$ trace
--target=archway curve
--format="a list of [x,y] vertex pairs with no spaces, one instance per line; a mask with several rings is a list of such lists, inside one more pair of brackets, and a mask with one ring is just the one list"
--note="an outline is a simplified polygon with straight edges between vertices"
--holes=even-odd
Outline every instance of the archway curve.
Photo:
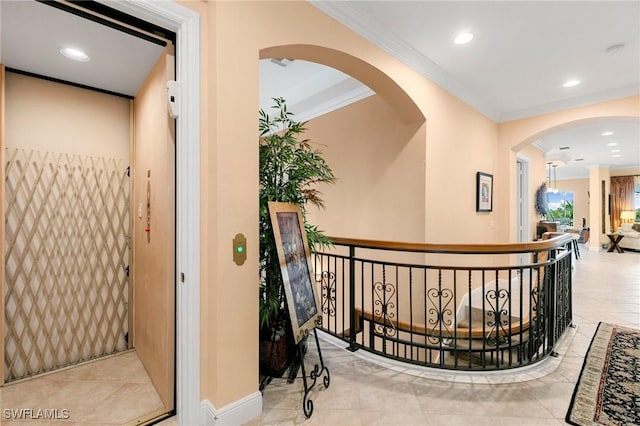
[[640,116],[624,115],[620,115],[618,116],[601,116],[577,119],[553,125],[547,128],[540,130],[526,138],[516,145],[512,147],[513,152],[517,152],[529,145],[537,140],[561,131],[577,128],[582,126],[608,122],[627,123],[635,123],[640,124]]
[[366,85],[388,102],[404,123],[424,122],[426,119],[422,112],[410,96],[391,78],[379,69],[367,62],[344,52],[334,49],[316,45],[302,44],[293,44],[269,47],[260,50],[260,59],[281,58],[300,59],[332,67],[358,80]]

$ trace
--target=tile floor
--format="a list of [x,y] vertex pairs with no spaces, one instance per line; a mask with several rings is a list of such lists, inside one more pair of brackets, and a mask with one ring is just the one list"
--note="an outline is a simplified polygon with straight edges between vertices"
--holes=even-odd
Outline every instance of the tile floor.
[[[456,375],[420,368],[411,368],[374,357],[361,351],[352,354],[328,340],[321,340],[322,351],[331,375],[331,386],[324,390],[320,384],[313,390],[314,414],[306,420],[301,410],[302,380],[289,385],[283,380],[276,380],[265,389],[263,399],[263,415],[251,421],[248,425],[428,425],[561,425],[588,346],[599,321],[640,328],[640,254],[628,251],[623,254],[588,251],[582,247],[582,258],[578,260],[574,278],[574,323],[578,326],[561,342],[559,358],[525,370],[506,374]],[[9,408],[67,408],[71,417],[66,420],[48,421],[38,420],[32,421],[0,419],[2,425],[39,426],[62,425],[112,425],[133,422],[140,416],[163,408],[135,352],[127,353],[0,388],[0,416]],[[168,426],[177,424],[175,417],[161,423]],[[314,358],[313,343],[310,347],[309,362]]]
[[[265,388],[263,396],[263,415],[247,425],[404,425],[562,425],[587,350],[598,323],[602,321],[640,329],[640,253],[627,251],[623,254],[590,251],[581,246],[582,258],[577,261],[574,279],[574,323],[577,327],[565,336],[558,350],[561,356],[521,371],[499,375],[484,373],[472,375],[465,373],[453,375],[422,368],[408,368],[359,352],[351,353],[325,339],[320,341],[326,366],[330,369],[331,379],[330,387],[325,390],[320,384],[311,392],[315,411],[310,419],[305,419],[301,409],[302,383],[299,379],[293,384],[287,384],[285,380],[275,380]],[[316,355],[310,350],[308,363]]]
[[[130,351],[71,368],[10,384],[0,388],[0,424],[8,426],[93,425],[118,425],[132,423],[148,414],[154,417],[165,409],[135,351]],[[33,409],[28,420],[9,419],[11,409]],[[37,413],[39,409],[57,410],[57,420],[48,420],[38,419]],[[68,416],[61,410],[68,410]]]

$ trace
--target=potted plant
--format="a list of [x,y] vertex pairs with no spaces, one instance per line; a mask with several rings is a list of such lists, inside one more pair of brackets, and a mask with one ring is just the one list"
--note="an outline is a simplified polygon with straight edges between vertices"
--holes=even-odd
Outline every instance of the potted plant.
[[[306,122],[298,122],[293,119],[294,114],[287,110],[286,101],[282,98],[273,98],[275,112],[273,116],[261,109],[259,113],[259,130],[260,134],[259,153],[259,230],[260,286],[259,312],[261,339],[267,343],[265,348],[261,348],[261,366],[268,352],[270,359],[274,351],[273,344],[287,335],[288,330],[283,306],[284,296],[279,262],[267,205],[269,201],[291,202],[299,204],[303,215],[308,242],[312,252],[319,248],[330,245],[329,239],[315,226],[306,221],[306,208],[309,203],[318,207],[324,208],[320,193],[316,187],[317,183],[335,183],[335,178],[331,169],[323,158],[319,149],[315,148],[308,139],[303,139],[302,135],[306,130]],[[280,362],[280,366],[275,373],[281,375],[285,370],[279,371],[285,362]]]

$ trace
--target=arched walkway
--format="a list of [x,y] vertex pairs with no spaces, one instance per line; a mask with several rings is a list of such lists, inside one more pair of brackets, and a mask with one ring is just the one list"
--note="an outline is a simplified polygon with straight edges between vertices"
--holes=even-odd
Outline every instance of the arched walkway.
[[[502,151],[500,158],[500,165],[502,169],[508,171],[505,175],[508,181],[505,187],[508,191],[507,195],[509,210],[507,219],[508,223],[505,240],[515,241],[517,229],[516,225],[517,221],[516,158],[517,153],[537,140],[544,137],[560,131],[598,123],[611,122],[640,123],[640,96],[630,97],[588,106],[506,123],[499,125],[500,143]],[[590,216],[599,217],[595,224],[592,217],[591,226],[601,230],[602,217],[599,204],[591,203],[590,208]],[[591,197],[601,197],[601,187],[595,192],[595,186],[591,192]],[[592,232],[593,244],[598,245],[599,233],[594,237]],[[603,179],[608,181],[608,176],[598,177],[598,181]],[[534,187],[531,192],[535,191]]]
[[604,116],[583,118],[553,125],[550,127],[540,130],[536,133],[526,138],[512,148],[515,153],[527,146],[536,141],[545,137],[561,131],[578,128],[587,125],[602,123],[609,123],[613,122],[618,123],[640,123],[640,117],[636,116],[630,116],[623,115],[619,116]]
[[260,59],[279,58],[300,59],[332,67],[355,78],[366,85],[388,102],[403,122],[408,123],[425,121],[425,117],[413,100],[399,85],[388,76],[377,68],[366,62],[353,56],[335,49],[315,45],[301,44],[292,44],[265,48],[260,51]]

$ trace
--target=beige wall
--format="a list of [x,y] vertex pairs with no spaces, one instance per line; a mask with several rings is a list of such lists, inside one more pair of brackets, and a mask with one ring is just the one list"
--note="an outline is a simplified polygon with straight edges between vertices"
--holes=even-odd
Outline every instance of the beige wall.
[[[410,84],[406,89],[412,94],[426,94],[425,106],[427,119],[426,134],[426,184],[425,213],[426,241],[433,243],[498,243],[498,230],[502,226],[499,221],[499,212],[506,207],[496,199],[496,194],[501,185],[501,177],[497,167],[496,156],[498,151],[497,140],[497,125],[470,107],[437,86],[429,84],[424,93],[421,87],[414,91]],[[494,175],[494,188],[493,213],[479,213],[475,212],[476,200],[476,174],[479,171]]]
[[380,96],[376,95],[309,121],[307,136],[313,142],[319,144],[324,153],[324,157],[338,178],[335,185],[320,187],[327,209],[311,211],[310,220],[318,224],[328,235],[358,238],[424,242],[424,188],[425,164],[424,127],[402,123],[394,112]]
[[[201,277],[201,396],[220,408],[257,391],[258,365],[257,342],[258,338],[257,163],[258,59],[290,52],[292,58],[315,60],[352,75],[373,89],[408,127],[393,124],[399,131],[413,130],[397,140],[406,141],[402,149],[385,147],[399,155],[394,160],[421,153],[422,159],[413,158],[409,170],[401,170],[399,163],[389,162],[386,168],[397,181],[417,175],[420,161],[424,161],[424,180],[413,184],[416,200],[408,200],[403,193],[396,195],[410,208],[423,199],[422,213],[411,212],[410,226],[399,230],[403,238],[420,234],[415,228],[424,214],[423,239],[430,242],[492,242],[513,241],[515,198],[515,152],[533,141],[532,136],[561,124],[589,116],[638,114],[637,99],[606,104],[591,112],[587,110],[498,125],[430,81],[303,1],[182,2],[200,13],[202,33],[202,129],[201,164],[202,168]],[[477,170],[494,174],[494,212],[475,213],[475,178]],[[232,262],[231,238],[239,231],[247,236],[247,262],[239,267]],[[385,115],[383,106],[375,99],[341,112],[359,117],[361,109],[371,108],[377,114]],[[332,212],[320,217],[320,226],[337,232],[343,230]],[[332,128],[343,131],[328,120],[347,121],[337,112],[323,122],[320,118],[314,132]],[[337,193],[327,193],[328,201],[344,199],[347,186],[340,188],[340,181],[351,177],[338,175]],[[370,225],[371,231],[392,239],[392,228],[377,231]],[[388,217],[393,213],[386,207],[376,215]],[[367,169],[362,168],[359,182],[364,185]],[[357,233],[366,237],[367,226],[361,225]],[[387,194],[389,187],[383,184],[377,188]]]
[[130,103],[128,99],[18,74],[7,71],[6,76],[7,105],[6,118],[6,147],[75,154],[122,159],[127,163],[129,159],[130,127]]
[[582,218],[585,218],[587,227],[590,227],[591,220],[589,214],[590,197],[589,194],[589,178],[583,179],[575,179],[557,180],[557,187],[559,191],[569,192],[573,192],[574,196],[574,217],[573,222],[574,228],[579,229],[582,227]]
[[[424,239],[447,241],[454,237],[461,241],[495,241],[495,230],[486,227],[493,222],[493,214],[475,214],[475,173],[479,170],[494,174],[497,126],[488,119],[360,37],[340,25],[305,2],[183,2],[187,6],[200,12],[202,20],[203,121],[202,166],[202,323],[201,338],[202,396],[219,408],[257,391],[257,323],[258,272],[257,251],[257,157],[258,61],[264,48],[294,44],[308,44],[336,49],[343,55],[321,57],[327,51],[314,51],[319,61],[324,59],[339,69],[349,71],[355,65],[372,72],[358,78],[380,93],[385,93],[385,102],[401,106],[395,111],[402,121],[414,126],[422,140],[412,140],[410,152],[420,145],[425,147],[424,157],[413,161],[426,163],[426,181],[415,184],[417,199],[424,199],[425,210]],[[232,262],[231,240],[238,231],[248,236],[248,260],[241,268]],[[409,103],[393,88],[402,87],[410,96]],[[421,128],[420,116],[428,116],[426,129]],[[437,204],[446,196],[451,205]],[[418,114],[410,108],[413,102],[419,107]],[[399,173],[399,167],[391,162],[390,168]],[[238,27],[243,29],[242,37],[238,37]],[[283,27],[272,22],[288,22]]]

